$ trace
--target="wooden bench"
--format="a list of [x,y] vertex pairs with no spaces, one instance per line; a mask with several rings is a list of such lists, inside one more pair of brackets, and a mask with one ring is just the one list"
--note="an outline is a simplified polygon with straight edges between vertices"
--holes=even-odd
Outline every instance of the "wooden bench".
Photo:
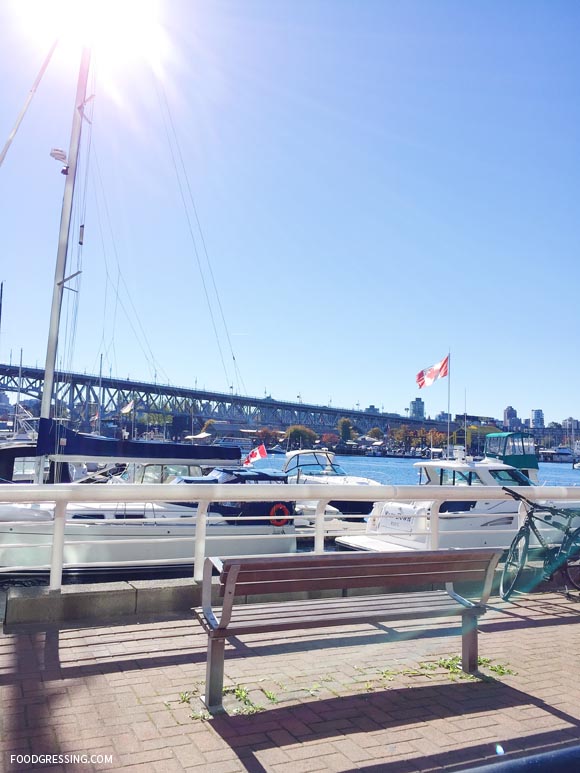
[[[208,635],[205,704],[210,713],[222,712],[225,639],[251,633],[298,630],[390,621],[426,619],[447,616],[462,616],[462,669],[470,674],[477,669],[477,618],[486,611],[496,565],[503,551],[495,549],[468,549],[382,553],[378,552],[344,552],[279,556],[241,557],[223,559],[207,558],[204,567],[201,608],[195,608],[194,613]],[[456,593],[452,584],[458,582],[473,583],[478,601],[471,601]],[[224,600],[220,610],[212,608],[212,576],[214,568],[218,571],[219,596]],[[303,598],[310,592],[318,592],[318,598]],[[234,603],[234,598],[244,596],[246,603]],[[294,595],[294,600],[283,600],[283,593]],[[335,596],[320,598],[327,591],[335,591]],[[277,600],[262,601],[264,597],[278,596]]]

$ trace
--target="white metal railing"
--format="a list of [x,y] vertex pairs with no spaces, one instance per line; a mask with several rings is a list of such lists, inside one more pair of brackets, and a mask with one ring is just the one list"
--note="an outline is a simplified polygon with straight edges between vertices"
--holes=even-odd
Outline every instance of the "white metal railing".
[[[315,501],[314,528],[314,552],[324,552],[326,524],[331,517],[324,512],[330,501],[399,501],[431,501],[429,532],[431,549],[439,548],[439,508],[442,501],[487,500],[513,500],[500,486],[474,490],[468,487],[393,486],[387,485],[358,486],[306,484],[287,484],[281,489],[270,484],[186,484],[169,486],[157,484],[129,484],[121,486],[64,484],[48,485],[0,484],[0,503],[29,504],[42,504],[49,508],[54,507],[54,517],[50,546],[50,590],[57,591],[61,588],[68,505],[74,503],[109,503],[198,502],[195,514],[195,534],[192,554],[195,581],[201,581],[206,545],[208,509],[211,502],[226,502]],[[513,488],[532,501],[569,502],[580,502],[580,492],[577,487],[552,487],[539,486]],[[182,518],[163,518],[163,523],[182,522]],[[13,543],[10,547],[25,547],[25,545]],[[272,534],[273,546],[279,535]],[[520,516],[525,512],[520,504]],[[4,570],[18,567],[0,567]],[[155,560],[145,562],[155,565]],[[110,521],[111,526],[120,522]],[[104,521],[95,521],[103,526]],[[251,520],[259,520],[252,515]]]

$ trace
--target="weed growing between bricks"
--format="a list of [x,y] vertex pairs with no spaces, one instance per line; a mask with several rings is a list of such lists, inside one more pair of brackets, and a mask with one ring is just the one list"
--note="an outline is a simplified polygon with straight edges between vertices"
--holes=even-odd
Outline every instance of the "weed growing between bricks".
[[[445,675],[451,680],[484,681],[495,680],[499,677],[517,674],[507,664],[497,663],[490,658],[478,657],[478,674],[466,674],[461,667],[461,655],[450,655],[431,662],[421,662],[417,668],[405,668],[399,669],[385,668],[377,671],[378,679],[368,679],[363,684],[365,692],[372,692],[376,689],[390,689],[386,684],[394,681],[397,677],[404,680],[419,677],[430,679]],[[284,700],[271,690],[262,687],[253,691],[254,698],[249,688],[242,684],[237,684],[224,687],[223,694],[233,700],[231,715],[252,715],[266,710],[266,706],[261,704],[264,697],[270,704],[277,704]],[[165,701],[165,707],[170,710],[176,706],[187,705],[190,709],[189,718],[198,721],[210,721],[213,717],[201,703],[201,685],[194,685],[191,689],[179,693],[176,701]],[[303,692],[312,697],[318,697],[325,684],[332,681],[332,676],[325,674],[309,687],[303,688]],[[283,692],[287,689],[284,683],[276,682]]]

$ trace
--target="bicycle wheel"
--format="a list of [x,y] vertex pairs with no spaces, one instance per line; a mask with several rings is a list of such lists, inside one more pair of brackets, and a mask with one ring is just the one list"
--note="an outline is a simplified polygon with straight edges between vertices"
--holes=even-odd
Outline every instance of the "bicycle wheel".
[[514,590],[527,559],[529,540],[529,528],[523,527],[517,534],[511,544],[504,564],[500,582],[500,595],[504,600],[508,600]]
[[563,570],[566,577],[570,584],[575,588],[580,590],[580,527],[571,534],[563,548],[567,557],[566,561],[563,566]]

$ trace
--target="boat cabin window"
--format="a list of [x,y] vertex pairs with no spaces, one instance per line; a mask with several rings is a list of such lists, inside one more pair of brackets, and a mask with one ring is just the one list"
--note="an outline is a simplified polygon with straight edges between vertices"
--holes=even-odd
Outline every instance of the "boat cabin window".
[[[420,482],[431,485],[458,486],[484,485],[480,477],[475,471],[469,470],[459,470],[446,468],[442,467],[438,468],[430,468],[421,468],[420,475]],[[427,480],[423,481],[423,474]]]
[[137,519],[142,520],[144,517],[144,513],[132,512],[117,512],[114,516],[116,520],[122,520]]
[[510,469],[502,470],[504,469],[495,470],[491,469],[490,474],[499,485],[530,486],[534,484],[519,470],[515,469]]
[[127,470],[127,473],[123,476],[127,482],[154,484],[168,483],[177,477],[202,477],[202,470],[200,466],[195,464],[135,464],[132,470]]
[[103,513],[77,513],[72,515],[72,519],[79,520],[104,520],[105,517]]

